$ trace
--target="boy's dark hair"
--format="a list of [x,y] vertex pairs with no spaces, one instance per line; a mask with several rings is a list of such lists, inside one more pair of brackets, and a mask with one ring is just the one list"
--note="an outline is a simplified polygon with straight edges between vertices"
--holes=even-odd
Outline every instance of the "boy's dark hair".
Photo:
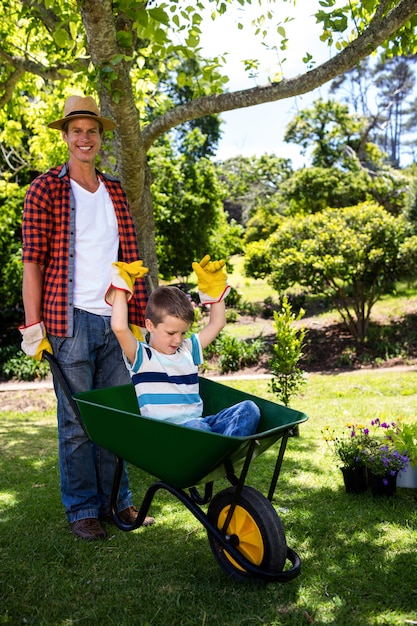
[[194,321],[194,309],[190,300],[186,294],[177,287],[166,286],[156,288],[150,295],[146,308],[145,317],[151,321],[155,326],[162,322],[167,315],[176,317],[191,325]]

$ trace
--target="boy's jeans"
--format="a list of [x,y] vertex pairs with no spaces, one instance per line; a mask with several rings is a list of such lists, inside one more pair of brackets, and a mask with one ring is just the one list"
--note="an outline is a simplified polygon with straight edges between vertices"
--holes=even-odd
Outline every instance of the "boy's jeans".
[[[110,497],[115,464],[114,455],[91,442],[86,435],[74,414],[58,382],[54,381],[57,405],[60,479],[62,500],[69,522],[87,518],[97,518],[110,512]],[[75,308],[74,317],[74,334],[71,338],[48,336],[55,356],[73,393],[130,383],[130,377],[123,361],[120,347],[110,327],[110,317],[96,315]],[[132,504],[132,496],[129,488],[127,474],[125,470],[120,489],[118,507],[121,511]]]
[[251,400],[246,400],[225,409],[214,415],[207,416],[201,419],[192,419],[180,425],[187,426],[230,436],[248,436],[255,433],[260,419],[260,411],[257,405]]

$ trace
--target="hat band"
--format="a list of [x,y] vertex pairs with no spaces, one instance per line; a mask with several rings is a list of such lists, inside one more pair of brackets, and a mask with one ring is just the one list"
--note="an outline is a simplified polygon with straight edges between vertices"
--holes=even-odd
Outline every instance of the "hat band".
[[78,111],[73,111],[66,115],[65,117],[68,117],[76,115],[81,115],[86,114],[90,116],[94,116],[98,117],[99,116],[95,113],[91,111],[85,110],[80,110]]

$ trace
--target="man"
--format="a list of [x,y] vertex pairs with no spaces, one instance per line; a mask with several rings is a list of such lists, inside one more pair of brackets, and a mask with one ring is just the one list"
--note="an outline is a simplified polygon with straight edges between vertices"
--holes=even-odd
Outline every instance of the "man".
[[[66,101],[62,118],[47,125],[60,131],[69,153],[68,163],[53,168],[32,181],[25,198],[23,220],[23,300],[25,312],[25,325],[20,328],[23,337],[22,349],[29,355],[40,360],[43,349],[53,353],[73,393],[98,388],[130,383],[118,343],[111,329],[111,308],[103,299],[110,280],[109,267],[116,261],[130,263],[138,258],[136,234],[127,199],[119,181],[98,171],[95,166],[96,157],[101,147],[103,131],[115,129],[114,121],[102,117],[95,101],[92,97],[70,96]],[[103,539],[107,536],[100,521],[111,521],[110,498],[114,466],[114,456],[90,441],[79,424],[58,382],[54,381],[57,405],[60,475],[62,500],[73,535],[87,540]],[[129,322],[135,327],[144,326],[144,313],[147,300],[145,283],[141,274],[136,281],[134,294],[129,304]],[[137,516],[125,471],[120,491],[118,506],[120,517],[127,523],[132,523]],[[152,524],[154,519],[147,517],[143,525]]]

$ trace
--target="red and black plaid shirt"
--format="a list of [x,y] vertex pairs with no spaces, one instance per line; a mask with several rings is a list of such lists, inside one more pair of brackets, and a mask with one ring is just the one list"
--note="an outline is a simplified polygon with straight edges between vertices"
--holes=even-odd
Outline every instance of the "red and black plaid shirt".
[[[71,211],[76,209],[71,204],[71,192],[67,166],[63,165],[53,168],[36,178],[31,184],[25,196],[22,230],[23,238],[23,262],[39,264],[45,267],[41,315],[48,333],[57,336],[72,336],[73,302],[72,304],[73,280],[71,273],[69,259],[74,253],[72,246],[75,234],[71,226],[76,221],[71,219]],[[104,183],[113,203],[118,224],[119,234],[119,260],[130,263],[140,259],[139,255],[135,229],[127,199],[119,181],[109,176],[98,173]],[[145,281],[138,279],[135,284],[135,293],[129,304],[129,323],[144,327],[147,296]]]

